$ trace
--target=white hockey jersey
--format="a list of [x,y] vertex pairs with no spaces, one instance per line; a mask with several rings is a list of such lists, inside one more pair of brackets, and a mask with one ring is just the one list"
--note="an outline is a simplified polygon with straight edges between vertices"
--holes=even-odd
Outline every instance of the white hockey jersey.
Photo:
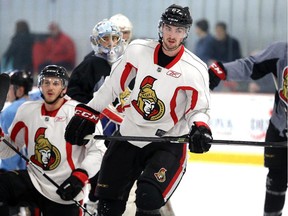
[[[60,185],[69,177],[72,171],[77,168],[82,168],[88,172],[89,177],[92,177],[99,171],[103,155],[106,149],[103,141],[90,141],[87,145],[83,146],[71,145],[65,141],[64,136],[66,126],[70,120],[74,115],[74,110],[78,102],[69,99],[61,106],[59,110],[49,114],[44,110],[44,104],[42,100],[26,102],[20,106],[13,122],[9,130],[9,136],[5,134],[5,139],[12,143],[20,149],[24,145],[26,145],[28,154],[27,157],[33,163],[42,171],[55,182]],[[75,203],[72,201],[63,201],[56,192],[57,188],[48,180],[34,166],[28,165],[27,169],[34,186],[42,195],[55,202],[64,204]],[[16,153],[11,148],[3,143],[0,143],[0,158],[10,157]],[[85,197],[85,188],[75,199],[79,201]],[[97,125],[95,133],[102,134],[102,129],[101,125]]]
[[[158,41],[144,40],[134,40],[127,48],[123,56],[113,66],[110,76],[106,78],[104,83],[98,91],[94,93],[94,97],[88,104],[93,108],[101,112],[107,105],[113,101],[120,93],[125,91],[131,81],[135,78],[135,84],[128,99],[128,105],[125,109],[125,116],[120,128],[120,133],[124,136],[146,136],[150,137],[165,136],[179,136],[188,134],[191,127],[194,121],[200,121],[208,123],[209,117],[210,103],[209,80],[206,64],[192,53],[182,46],[180,51],[171,63],[164,68],[158,65],[158,53],[161,46]],[[141,142],[130,142],[137,146],[142,147],[149,143]]]

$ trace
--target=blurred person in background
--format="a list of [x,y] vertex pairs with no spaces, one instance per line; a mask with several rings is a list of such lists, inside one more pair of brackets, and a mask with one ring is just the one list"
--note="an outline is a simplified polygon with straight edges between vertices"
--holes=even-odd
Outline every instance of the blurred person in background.
[[44,43],[45,51],[45,55],[42,64],[41,63],[37,71],[41,71],[42,68],[50,64],[61,65],[67,69],[68,73],[72,71],[75,66],[76,58],[76,48],[74,42],[71,37],[66,34],[63,32],[58,24],[54,22],[51,22],[48,27],[48,28],[50,35],[46,40]]
[[235,38],[228,34],[227,30],[227,26],[226,23],[222,22],[217,22],[215,28],[215,39],[212,45],[213,51],[213,59],[217,61],[226,62],[228,62],[233,61],[242,57],[239,41]]
[[[239,80],[248,81],[252,79],[255,80],[259,80],[268,75],[272,75],[275,85],[275,92],[274,105],[266,135],[265,141],[273,143],[274,142],[287,142],[287,119],[288,97],[288,64],[287,60],[288,54],[288,47],[287,42],[278,41],[271,44],[260,52],[251,56],[234,61],[225,63],[219,62],[215,62],[209,67],[210,89],[212,90],[219,84],[221,80]],[[264,164],[268,169],[268,173],[266,179],[266,192],[264,208],[264,216],[281,216],[284,205],[287,188],[287,146],[282,148],[270,147],[265,147],[264,154]]]
[[[212,60],[215,61],[228,62],[233,61],[242,57],[240,45],[239,41],[234,37],[232,37],[229,33],[228,35],[227,27],[226,23],[222,22],[217,22],[215,26],[215,39],[212,44],[211,49],[213,52]],[[216,87],[214,91],[225,91],[225,92],[229,91],[237,92],[241,91],[242,92],[246,92],[247,90],[247,83],[231,81],[225,81],[218,86]]]
[[10,44],[4,54],[2,58],[1,67],[1,71],[6,71],[11,70],[22,69],[30,71],[32,71],[33,67],[32,60],[32,51],[34,40],[34,36],[30,32],[29,26],[27,22],[24,20],[20,20],[16,22],[15,29],[15,33],[12,38]]
[[211,49],[211,48],[214,38],[210,33],[209,30],[209,24],[207,20],[205,19],[200,19],[202,20],[198,20],[195,24],[195,32],[199,39],[197,40],[195,44],[194,53],[203,61],[208,65],[211,63],[213,55],[213,49]]

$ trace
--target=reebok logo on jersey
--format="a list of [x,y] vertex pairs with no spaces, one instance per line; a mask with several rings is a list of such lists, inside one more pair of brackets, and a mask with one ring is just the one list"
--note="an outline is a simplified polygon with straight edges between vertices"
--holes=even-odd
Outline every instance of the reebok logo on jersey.
[[55,122],[62,122],[66,120],[66,116],[59,116],[55,117]]
[[175,78],[179,78],[181,75],[181,73],[175,71],[169,70],[166,74]]

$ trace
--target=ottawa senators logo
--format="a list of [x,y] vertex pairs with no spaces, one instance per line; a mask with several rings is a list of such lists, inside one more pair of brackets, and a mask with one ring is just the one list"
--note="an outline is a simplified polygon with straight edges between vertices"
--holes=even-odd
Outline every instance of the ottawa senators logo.
[[153,85],[153,84],[156,79],[150,76],[146,76],[143,80],[140,86],[140,91],[138,95],[137,101],[135,100],[132,101],[132,104],[139,114],[141,114],[145,120],[147,120],[154,121],[159,119],[164,115],[165,109],[164,103],[157,97],[156,92],[152,89]]
[[279,90],[279,95],[282,100],[287,104],[288,102],[288,67],[285,67],[283,73],[283,85],[282,83],[283,87]]
[[116,106],[117,111],[121,113],[125,111],[125,107],[127,106],[128,102],[127,102],[129,99],[131,92],[131,91],[128,87],[126,88],[125,89],[125,90],[119,94],[119,99],[120,101]]
[[154,173],[155,178],[156,176],[157,181],[161,182],[162,183],[166,181],[166,171],[168,171],[164,168],[162,168],[156,173]]
[[53,145],[51,143],[46,137],[45,139],[45,132],[46,128],[39,128],[36,133],[35,136],[34,141],[35,139],[35,145],[34,149],[35,155],[30,156],[30,160],[35,164],[42,168],[44,170],[53,170],[59,165],[61,157],[59,150]]

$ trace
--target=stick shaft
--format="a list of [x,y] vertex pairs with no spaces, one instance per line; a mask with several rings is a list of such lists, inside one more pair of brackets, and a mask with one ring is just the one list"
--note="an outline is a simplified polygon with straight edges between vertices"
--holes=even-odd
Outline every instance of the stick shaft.
[[[187,137],[150,137],[130,136],[111,136],[93,135],[89,135],[84,138],[86,139],[107,140],[114,141],[112,140],[125,141],[131,141],[150,142],[159,142],[184,143],[189,143],[189,138]],[[213,144],[220,145],[235,145],[248,146],[269,147],[287,147],[287,142],[262,142],[250,141],[230,140],[214,140],[210,143],[213,145]]]
[[[6,144],[15,152],[23,159],[29,164],[35,168],[38,171],[51,183],[58,189],[60,186],[52,179],[43,171],[36,166],[35,164],[19,151],[9,142],[5,139],[3,139],[3,142]],[[76,200],[73,199],[73,202],[85,212],[86,212],[91,216],[93,216],[89,211]]]
[[10,76],[8,74],[2,73],[0,75],[0,110],[1,112],[3,108],[6,101],[7,95],[9,89],[10,83]]

